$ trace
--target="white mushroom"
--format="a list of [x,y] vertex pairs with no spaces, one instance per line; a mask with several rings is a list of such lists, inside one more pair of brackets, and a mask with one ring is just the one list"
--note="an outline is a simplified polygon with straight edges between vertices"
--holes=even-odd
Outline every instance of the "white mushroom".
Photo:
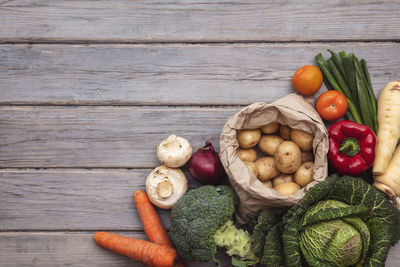
[[148,176],[146,180],[146,191],[151,202],[160,208],[165,209],[169,209],[186,193],[187,189],[187,180],[183,172],[179,169],[171,168],[163,165],[154,169]]
[[169,167],[176,168],[183,166],[190,158],[192,154],[193,149],[191,144],[184,138],[174,135],[170,135],[167,139],[163,140],[157,147],[157,156],[161,163]]

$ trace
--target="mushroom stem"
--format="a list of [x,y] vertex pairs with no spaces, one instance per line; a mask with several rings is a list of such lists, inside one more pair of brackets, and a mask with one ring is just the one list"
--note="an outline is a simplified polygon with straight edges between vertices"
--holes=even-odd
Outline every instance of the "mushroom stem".
[[168,147],[168,149],[172,149],[177,150],[181,148],[181,145],[179,141],[178,140],[176,135],[170,135],[166,140],[164,144],[162,144],[166,147]]
[[163,198],[167,198],[171,196],[173,192],[173,188],[172,185],[168,179],[166,179],[158,183],[156,190],[159,197]]
[[152,170],[146,179],[146,191],[151,202],[160,208],[169,209],[186,193],[187,189],[187,180],[184,174],[180,169],[176,168],[172,168],[162,165]]

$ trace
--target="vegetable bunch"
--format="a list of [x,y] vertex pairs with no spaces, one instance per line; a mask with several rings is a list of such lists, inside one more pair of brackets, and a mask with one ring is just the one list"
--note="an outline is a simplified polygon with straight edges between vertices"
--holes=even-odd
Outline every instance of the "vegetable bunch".
[[258,223],[254,229],[252,245],[257,256],[261,256],[261,263],[271,266],[384,266],[390,246],[395,244],[400,238],[400,213],[383,194],[361,179],[345,176],[332,175],[322,182],[311,188],[306,194],[299,205],[295,205],[282,216],[275,210],[268,210],[259,217]]
[[376,98],[372,86],[366,62],[364,59],[359,60],[353,53],[347,54],[343,51],[337,53],[328,49],[331,55],[331,57],[325,61],[325,60],[320,52],[315,58],[324,76],[324,83],[329,90],[335,90],[341,92],[346,96],[348,103],[348,111],[346,114],[347,119],[370,127],[376,134],[378,127]]

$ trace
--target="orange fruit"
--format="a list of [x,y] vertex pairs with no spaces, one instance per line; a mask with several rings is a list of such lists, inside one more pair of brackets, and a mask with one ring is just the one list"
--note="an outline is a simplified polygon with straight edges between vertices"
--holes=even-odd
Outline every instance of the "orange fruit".
[[298,69],[295,73],[292,78],[292,83],[294,87],[294,88],[298,93],[302,95],[307,96],[311,95],[317,92],[320,88],[322,86],[323,78],[322,72],[316,66],[310,65],[305,65]]
[[348,106],[348,102],[345,96],[341,93],[337,91],[331,90],[327,91],[320,95],[316,102],[316,108],[318,112],[322,118],[328,121],[333,121],[337,120],[345,115],[347,111]]

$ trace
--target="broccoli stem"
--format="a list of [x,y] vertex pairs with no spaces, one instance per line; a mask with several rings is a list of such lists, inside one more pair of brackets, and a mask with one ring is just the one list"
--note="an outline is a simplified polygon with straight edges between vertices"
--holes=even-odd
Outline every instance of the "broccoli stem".
[[228,255],[231,256],[238,256],[242,260],[258,260],[252,249],[251,244],[251,238],[250,234],[245,231],[241,229],[237,229],[233,224],[232,220],[228,220],[227,222],[218,229],[214,235],[214,240],[217,246],[225,248]]

